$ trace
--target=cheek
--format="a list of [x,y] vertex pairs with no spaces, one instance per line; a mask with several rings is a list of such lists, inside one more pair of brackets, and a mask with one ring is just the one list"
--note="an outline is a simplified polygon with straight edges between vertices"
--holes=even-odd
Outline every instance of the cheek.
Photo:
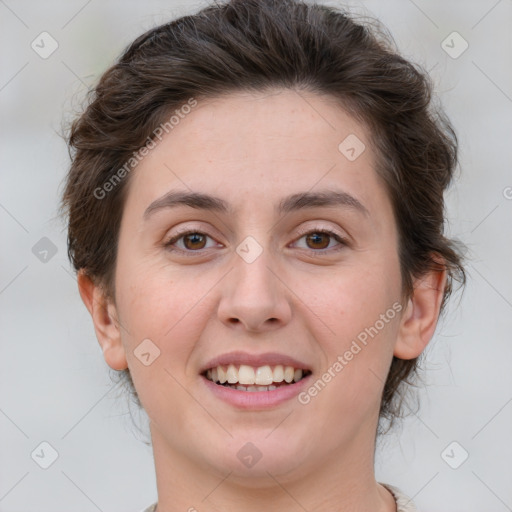
[[186,381],[187,362],[203,329],[201,318],[201,308],[197,298],[203,295],[184,285],[183,281],[174,282],[165,278],[165,272],[128,272],[124,281],[119,273],[118,303],[120,313],[125,322],[126,329],[122,331],[122,339],[133,381],[143,407],[152,419],[162,418],[177,431],[186,428],[184,415],[167,415],[171,402],[173,410],[184,410],[190,406],[190,398],[183,390],[180,384]]
[[183,274],[179,277],[171,273],[169,269],[148,265],[143,270],[142,265],[138,265],[138,269],[131,270],[124,266],[127,271],[118,273],[118,305],[121,318],[126,328],[123,332],[123,342],[127,351],[127,355],[134,363],[134,368],[138,367],[134,352],[143,340],[149,339],[158,348],[154,350],[159,354],[156,363],[175,372],[184,373],[187,360],[196,340],[200,338],[207,317],[205,311],[206,301],[201,300],[212,286],[204,276],[188,279]]
[[[363,397],[374,401],[382,389],[391,361],[393,348],[398,332],[400,284],[396,268],[380,266],[376,263],[373,267],[346,269],[330,279],[328,288],[322,293],[317,289],[318,298],[310,304],[311,310],[317,313],[322,322],[315,322],[319,327],[317,338],[322,344],[326,354],[325,366],[321,372],[329,374],[325,377],[335,403],[340,401],[350,408],[356,408]],[[336,394],[343,398],[337,399]]]
[[[373,325],[393,304],[399,298],[400,284],[398,270],[392,266],[382,265],[376,261],[344,268],[320,282],[311,279],[303,293],[307,292],[313,297],[309,304],[315,312],[318,312],[327,325],[332,327],[334,337],[345,338],[349,335],[354,336],[366,327]],[[310,294],[313,288],[315,293]]]

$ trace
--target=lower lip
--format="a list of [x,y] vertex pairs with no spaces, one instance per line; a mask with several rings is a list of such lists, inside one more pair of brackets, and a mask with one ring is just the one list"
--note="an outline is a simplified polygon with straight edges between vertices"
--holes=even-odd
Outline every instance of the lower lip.
[[269,391],[257,391],[253,392],[237,390],[229,387],[216,384],[202,375],[200,377],[210,391],[216,396],[225,402],[241,409],[251,410],[258,409],[265,410],[277,406],[298,395],[308,384],[312,374],[310,374],[295,383],[281,386]]

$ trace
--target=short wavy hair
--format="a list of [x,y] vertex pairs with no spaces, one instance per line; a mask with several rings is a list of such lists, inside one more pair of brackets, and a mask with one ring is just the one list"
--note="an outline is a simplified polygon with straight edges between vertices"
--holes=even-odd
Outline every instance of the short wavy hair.
[[[441,315],[455,279],[464,285],[466,280],[462,259],[462,243],[444,236],[445,210],[443,193],[451,182],[457,163],[457,136],[439,102],[434,100],[432,79],[422,67],[402,57],[388,31],[376,20],[361,22],[344,9],[290,0],[233,0],[211,4],[193,15],[184,16],[150,30],[135,39],[89,93],[88,106],[72,123],[67,138],[71,160],[60,208],[68,217],[68,256],[76,271],[83,270],[115,302],[115,270],[119,228],[130,177],[126,177],[100,201],[94,192],[112,177],[134,153],[154,137],[154,129],[167,120],[170,112],[182,106],[192,97],[198,99],[218,97],[236,91],[266,91],[277,87],[308,91],[336,98],[341,107],[368,128],[377,159],[375,170],[384,184],[391,201],[399,236],[398,248],[404,300],[413,293],[413,280],[431,270],[447,270],[447,282],[441,306]],[[404,360],[393,357],[382,395],[379,419],[387,418],[391,424],[401,415],[404,390],[418,372],[418,359]],[[141,406],[128,369],[119,375],[128,384],[137,404]]]

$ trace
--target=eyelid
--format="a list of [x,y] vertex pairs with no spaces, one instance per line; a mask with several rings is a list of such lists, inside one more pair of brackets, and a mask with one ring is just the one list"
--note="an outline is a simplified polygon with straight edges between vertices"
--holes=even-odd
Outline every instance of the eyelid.
[[348,240],[348,236],[341,233],[331,227],[319,225],[309,225],[306,227],[299,227],[297,231],[300,236],[311,233],[316,232],[323,232],[335,235],[344,240]]
[[196,233],[204,234],[212,238],[216,237],[219,238],[221,237],[219,231],[210,225],[206,226],[199,224],[188,223],[184,226],[180,225],[172,230],[174,235],[166,237],[167,242],[178,237],[191,233]]

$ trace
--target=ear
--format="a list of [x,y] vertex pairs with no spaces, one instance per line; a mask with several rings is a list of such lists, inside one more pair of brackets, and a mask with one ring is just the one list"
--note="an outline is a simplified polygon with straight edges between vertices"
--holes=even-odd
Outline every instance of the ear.
[[122,370],[128,367],[125,351],[122,343],[116,308],[107,298],[103,290],[100,286],[94,284],[81,268],[77,277],[80,295],[92,318],[97,338],[102,349],[105,360],[109,366],[115,370]]
[[406,309],[401,318],[398,336],[394,349],[394,356],[406,360],[416,358],[422,353],[434,334],[439,315],[447,278],[446,270],[433,270],[415,281],[413,295],[409,300]]

